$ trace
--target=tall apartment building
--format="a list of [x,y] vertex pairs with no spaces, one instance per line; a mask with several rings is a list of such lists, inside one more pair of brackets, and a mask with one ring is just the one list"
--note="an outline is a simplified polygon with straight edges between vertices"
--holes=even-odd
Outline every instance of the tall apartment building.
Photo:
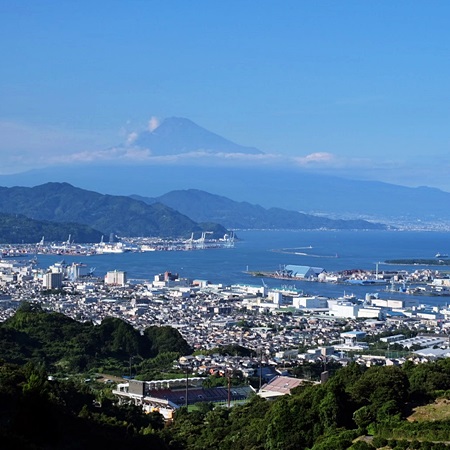
[[43,288],[46,289],[61,289],[63,284],[63,274],[60,272],[48,272],[44,274],[43,281]]
[[109,285],[124,286],[127,282],[127,276],[126,272],[114,270],[115,271],[110,271],[106,273],[105,280],[105,284]]

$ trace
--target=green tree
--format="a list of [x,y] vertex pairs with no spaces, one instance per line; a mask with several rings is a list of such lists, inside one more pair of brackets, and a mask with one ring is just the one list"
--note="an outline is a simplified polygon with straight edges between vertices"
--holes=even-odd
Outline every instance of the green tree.
[[365,433],[370,424],[375,420],[375,416],[370,406],[363,406],[354,412],[353,417],[354,422],[361,431]]
[[147,346],[148,356],[155,356],[160,353],[171,352],[176,352],[182,355],[187,355],[192,353],[192,349],[178,331],[174,328],[167,326],[160,327],[152,326],[144,330],[144,335],[148,340]]
[[408,396],[409,382],[406,374],[397,366],[380,366],[376,367],[372,367],[363,374],[355,383],[351,390],[352,397],[358,403],[362,405],[370,405],[375,409],[392,400],[400,411]]
[[422,399],[429,399],[434,398],[438,390],[450,390],[450,363],[445,359],[436,362],[416,365],[410,371],[409,377],[410,383],[410,389],[412,397],[419,400]]

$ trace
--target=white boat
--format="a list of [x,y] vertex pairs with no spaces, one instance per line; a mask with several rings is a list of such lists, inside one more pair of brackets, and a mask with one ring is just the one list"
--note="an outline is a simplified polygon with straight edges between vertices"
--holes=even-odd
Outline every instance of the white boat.
[[107,243],[101,242],[93,247],[96,254],[106,254],[123,253],[127,251],[122,242],[114,243]]
[[144,244],[140,246],[140,251],[143,252],[156,251],[156,249],[155,247],[151,245]]

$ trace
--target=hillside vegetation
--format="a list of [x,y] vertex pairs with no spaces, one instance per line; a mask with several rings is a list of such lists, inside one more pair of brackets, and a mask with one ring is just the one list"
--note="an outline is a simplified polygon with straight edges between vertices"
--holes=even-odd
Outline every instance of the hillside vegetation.
[[105,318],[99,326],[76,321],[60,313],[43,311],[39,305],[24,303],[13,317],[0,324],[0,357],[6,361],[19,364],[30,362],[44,365],[50,372],[77,373],[92,371],[110,373],[119,375],[128,374],[130,370],[130,358],[133,358],[133,370],[139,372],[143,378],[151,368],[147,360],[170,353],[170,366],[177,355],[189,354],[192,350],[176,329],[169,327],[149,327],[141,333],[126,322],[117,318]]
[[160,203],[150,205],[126,196],[105,195],[98,193],[77,188],[67,183],[47,183],[33,188],[21,187],[0,187],[0,212],[12,214],[21,214],[29,218],[42,221],[67,222],[83,224],[107,234],[114,233],[121,236],[189,237],[193,231],[199,237],[202,231],[212,231],[216,237],[221,237],[227,232],[223,226],[214,223],[198,224],[186,216]]
[[49,241],[65,241],[70,234],[72,240],[79,243],[96,242],[100,240],[103,233],[86,225],[75,223],[59,223],[47,221],[34,220],[19,214],[10,214],[0,213],[0,244],[32,243],[37,242],[44,236]]
[[[116,405],[105,390],[96,391],[85,384],[76,383],[74,379],[49,381],[46,375],[64,367],[76,371],[104,362],[108,358],[124,370],[130,355],[138,355],[149,366],[165,358],[169,360],[190,349],[174,330],[167,327],[147,329],[142,335],[120,319],[107,319],[97,326],[87,323],[80,323],[56,313],[43,312],[39,307],[25,304],[15,315],[0,327],[0,437],[7,448],[40,449],[111,448],[141,448],[180,450],[222,449],[227,450],[279,450],[412,449],[443,449],[450,440],[450,421],[447,415],[435,413],[431,416],[418,418],[411,414],[412,409],[436,404],[435,400],[440,398],[439,404],[444,409],[450,396],[450,359],[418,365],[408,362],[401,366],[373,366],[369,368],[352,363],[338,370],[325,384],[315,385],[306,383],[274,401],[267,401],[256,396],[247,403],[230,409],[204,404],[189,413],[184,407],[179,410],[172,424],[164,426],[158,413],[145,415],[136,407]],[[85,433],[92,433],[88,440]]]

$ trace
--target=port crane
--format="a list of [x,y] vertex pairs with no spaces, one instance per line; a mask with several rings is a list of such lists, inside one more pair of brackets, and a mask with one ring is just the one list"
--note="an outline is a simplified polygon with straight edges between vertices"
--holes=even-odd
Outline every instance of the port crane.
[[231,232],[231,235],[225,234],[223,239],[225,248],[232,248],[234,247],[235,237],[234,232]]
[[205,247],[205,245],[206,235],[210,234],[214,234],[213,233],[212,231],[203,231],[200,239],[196,241],[198,243],[197,248],[202,249],[206,248]]
[[185,241],[185,246],[186,250],[192,250],[193,248],[194,237],[194,233],[192,231],[191,236],[188,240]]

